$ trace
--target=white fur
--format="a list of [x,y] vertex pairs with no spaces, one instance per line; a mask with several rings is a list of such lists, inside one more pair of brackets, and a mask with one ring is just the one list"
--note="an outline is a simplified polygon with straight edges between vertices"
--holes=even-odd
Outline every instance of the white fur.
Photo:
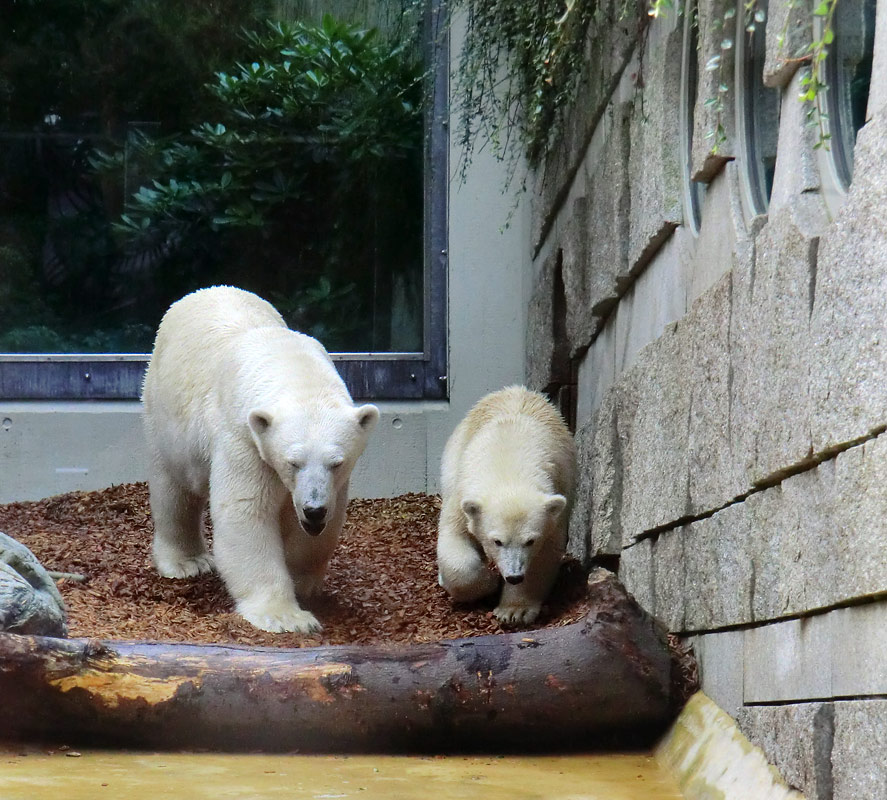
[[528,624],[534,621],[555,579],[565,550],[570,506],[575,484],[575,444],[559,413],[543,396],[522,387],[510,387],[486,396],[464,417],[446,444],[442,464],[442,505],[437,544],[439,582],[456,601],[471,602],[503,588],[495,614],[505,624]]
[[[166,577],[188,577],[217,567],[240,614],[257,627],[271,631],[313,632],[322,627],[311,613],[300,608],[295,596],[306,597],[318,592],[343,524],[351,472],[380,413],[374,405],[355,406],[326,351],[315,339],[288,329],[276,309],[255,295],[233,287],[214,287],[194,292],[173,304],[162,319],[143,387],[146,433],[150,456],[150,498],[154,527],[153,555],[158,571]],[[201,519],[208,498],[214,533],[214,556],[207,554]],[[305,515],[315,509],[312,521]]]

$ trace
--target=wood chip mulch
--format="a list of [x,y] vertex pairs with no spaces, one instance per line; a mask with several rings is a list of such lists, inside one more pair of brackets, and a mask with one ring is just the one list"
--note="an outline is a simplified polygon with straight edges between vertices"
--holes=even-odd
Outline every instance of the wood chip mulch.
[[[28,546],[48,570],[84,574],[86,582],[63,579],[58,583],[68,609],[69,636],[78,637],[286,647],[393,642],[418,642],[495,633],[504,630],[492,614],[495,597],[483,604],[456,607],[438,585],[435,560],[436,527],[440,504],[438,496],[411,494],[380,500],[352,500],[341,540],[326,577],[322,596],[304,605],[316,615],[325,628],[319,635],[273,634],[257,630],[233,612],[233,605],[220,578],[216,574],[181,580],[160,578],[151,562],[152,527],[146,483],[134,483],[94,492],[75,492],[38,501],[0,505],[0,530]],[[567,562],[535,628],[569,624],[580,619],[588,609],[584,572],[576,562]]]

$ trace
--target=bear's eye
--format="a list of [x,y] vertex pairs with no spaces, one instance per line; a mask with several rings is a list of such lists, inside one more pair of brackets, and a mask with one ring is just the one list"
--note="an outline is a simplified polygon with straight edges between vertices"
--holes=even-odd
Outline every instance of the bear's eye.
[[297,472],[303,468],[303,464],[299,462],[290,461],[290,465],[295,473],[296,472]]
[[535,539],[530,539],[526,541],[525,544],[526,547],[530,547],[535,543]]
[[343,462],[344,461],[338,461],[329,464],[329,469],[332,470],[336,470],[342,466]]
[[503,544],[501,540],[497,539],[495,539],[494,542],[495,545],[501,547]]

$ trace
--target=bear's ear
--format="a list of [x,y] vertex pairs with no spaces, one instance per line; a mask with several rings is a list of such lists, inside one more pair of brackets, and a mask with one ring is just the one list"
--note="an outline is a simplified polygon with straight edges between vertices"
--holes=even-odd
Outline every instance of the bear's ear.
[[461,502],[461,507],[466,516],[475,521],[481,514],[481,505],[475,500],[466,499]]
[[254,436],[258,437],[264,434],[270,426],[273,418],[269,412],[258,409],[254,409],[248,413],[248,424]]
[[552,495],[547,495],[545,499],[545,510],[547,515],[553,520],[557,519],[564,511],[567,502],[565,496],[558,494],[554,494]]
[[371,431],[375,426],[379,419],[380,413],[377,407],[371,403],[355,408],[358,423],[361,428],[367,432]]

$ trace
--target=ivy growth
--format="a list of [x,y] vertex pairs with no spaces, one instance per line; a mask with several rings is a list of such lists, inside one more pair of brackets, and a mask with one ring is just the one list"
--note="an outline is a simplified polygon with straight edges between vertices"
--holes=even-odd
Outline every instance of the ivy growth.
[[470,162],[477,142],[489,143],[500,158],[511,155],[512,135],[516,134],[531,165],[538,163],[562,128],[561,109],[572,99],[585,62],[587,35],[599,5],[592,0],[545,0],[529,3],[522,0],[453,0],[450,13],[465,10],[466,30],[456,80],[457,106],[454,110],[460,129],[460,138],[463,149],[463,171]]
[[830,134],[828,127],[828,117],[822,101],[823,93],[827,88],[825,80],[825,64],[830,48],[834,41],[834,18],[838,0],[821,0],[813,12],[813,16],[822,20],[819,36],[814,36],[807,48],[805,59],[810,61],[809,69],[801,79],[802,92],[801,100],[809,104],[807,115],[810,125],[819,127],[819,137],[814,147],[828,149]]

